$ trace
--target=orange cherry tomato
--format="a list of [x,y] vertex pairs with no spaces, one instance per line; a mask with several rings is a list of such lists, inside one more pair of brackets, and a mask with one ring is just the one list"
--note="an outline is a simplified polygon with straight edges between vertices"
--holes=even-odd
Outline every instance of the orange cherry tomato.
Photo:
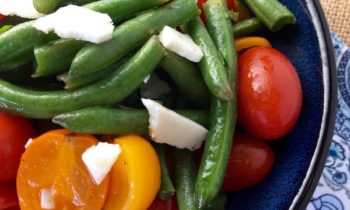
[[19,166],[21,156],[25,149],[24,147],[29,138],[34,137],[35,133],[34,129],[28,120],[18,117],[10,115],[1,111],[0,112],[0,173],[0,182],[8,181],[16,179],[17,170]]
[[251,186],[261,181],[268,175],[272,168],[274,163],[275,157],[273,150],[263,141],[254,137],[249,136],[241,134],[235,134],[234,140],[231,151],[229,160],[225,174],[224,181],[222,187],[222,191],[226,192],[240,190]]
[[116,138],[114,141],[115,144],[119,144],[121,148],[121,153],[111,170],[111,179],[109,195],[103,210],[136,210],[147,209],[152,203],[158,192],[160,185],[160,165],[158,157],[153,147],[148,141],[138,136],[132,135]]
[[16,189],[16,185],[15,181],[12,181],[10,182],[1,183],[0,186],[0,209],[5,209],[14,208],[18,206],[18,201]]
[[102,208],[106,199],[109,185],[109,176],[106,177],[103,182],[98,186],[90,175],[88,170],[82,160],[82,154],[88,148],[98,143],[97,139],[91,135],[87,135],[75,134],[67,130],[55,130],[46,133],[33,140],[23,155],[17,177],[17,190],[21,209],[26,210],[41,209],[41,196],[40,194],[42,189],[49,189],[53,200],[55,204],[55,209],[67,209],[72,210],[76,209],[93,210]]
[[264,139],[277,139],[284,136],[293,128],[296,123],[300,113],[302,105],[302,93],[301,84],[297,73],[294,67],[288,59],[282,53],[275,49],[267,47],[256,47],[248,50],[239,57],[238,64],[239,73],[238,76],[238,90],[237,94],[238,100],[238,120],[240,124],[246,131],[254,136]]

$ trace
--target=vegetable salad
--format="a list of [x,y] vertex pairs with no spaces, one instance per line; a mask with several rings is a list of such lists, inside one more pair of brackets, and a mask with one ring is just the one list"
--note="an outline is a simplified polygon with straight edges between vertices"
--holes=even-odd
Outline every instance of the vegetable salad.
[[267,141],[277,140],[288,134],[297,122],[302,106],[302,89],[297,72],[287,57],[274,48],[266,38],[253,35],[263,27],[276,32],[297,21],[295,16],[284,6],[275,0],[154,0],[0,0],[0,172],[0,209],[103,209],[166,210],[225,209],[227,198],[225,193],[250,187],[264,179],[272,169],[275,159],[274,152]]

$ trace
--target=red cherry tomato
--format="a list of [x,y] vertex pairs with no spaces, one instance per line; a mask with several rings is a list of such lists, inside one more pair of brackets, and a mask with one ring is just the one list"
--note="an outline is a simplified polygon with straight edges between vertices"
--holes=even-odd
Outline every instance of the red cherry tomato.
[[266,177],[271,170],[274,163],[275,158],[273,150],[263,141],[259,139],[245,135],[241,134],[236,134],[234,138],[234,143],[233,143],[227,168],[225,174],[224,181],[222,187],[222,191],[226,192],[238,190],[251,186],[261,181],[265,177]]
[[152,204],[148,209],[149,210],[178,210],[177,200],[175,195],[169,199],[164,201],[162,200],[157,196],[155,200],[154,200]]
[[18,206],[19,202],[18,201],[16,189],[16,184],[14,180],[13,182],[9,182],[1,183],[0,186],[0,209],[19,209]]
[[4,17],[4,16],[0,14],[0,22]]
[[263,139],[276,139],[285,135],[293,128],[296,123],[300,113],[302,104],[302,91],[300,81],[297,73],[294,67],[291,63],[282,53],[275,49],[266,47],[257,47],[249,50],[242,54],[238,62],[239,71],[238,84],[238,120],[242,127],[249,133]]
[[[202,5],[202,4],[206,2],[208,0],[197,0],[197,4],[201,11],[201,15],[200,16],[204,23],[206,23],[204,12]],[[234,10],[234,6],[235,6],[234,0],[226,0],[228,8],[228,10]]]
[[18,117],[10,115],[0,111],[0,172],[0,182],[15,180],[20,161],[21,156],[25,149],[24,147],[29,138],[34,137],[35,133],[33,128],[29,121],[23,118]]

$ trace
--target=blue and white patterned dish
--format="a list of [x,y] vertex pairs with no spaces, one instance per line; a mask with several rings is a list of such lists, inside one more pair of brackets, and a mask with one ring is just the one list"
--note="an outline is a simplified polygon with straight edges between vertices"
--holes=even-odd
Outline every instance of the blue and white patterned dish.
[[[227,209],[260,210],[305,209],[312,195],[320,177],[327,157],[333,133],[337,104],[337,86],[335,60],[328,27],[318,0],[279,0],[285,5],[296,15],[297,24],[286,28],[277,34],[273,34],[267,31],[260,32],[270,40],[273,46],[283,52],[290,59],[297,69],[303,88],[303,107],[299,121],[291,133],[282,140],[270,143],[276,152],[276,163],[270,175],[261,183],[251,188],[230,194]],[[334,176],[338,184],[345,181],[342,174]],[[342,150],[333,142],[332,146],[340,155]],[[337,171],[332,173],[331,179]]]
[[350,50],[336,35],[332,33],[333,45],[335,52],[338,76],[338,101],[336,123],[330,149],[324,170],[316,190],[306,210],[321,210],[325,209],[330,210],[343,210],[350,209]]

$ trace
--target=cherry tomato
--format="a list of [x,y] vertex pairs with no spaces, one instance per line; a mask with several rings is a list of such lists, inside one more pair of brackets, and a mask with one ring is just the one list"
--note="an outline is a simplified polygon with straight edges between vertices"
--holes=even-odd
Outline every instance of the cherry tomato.
[[98,140],[93,135],[75,134],[67,130],[54,130],[46,133],[33,140],[26,150],[22,157],[16,181],[21,210],[26,210],[41,209],[41,195],[43,189],[47,189],[51,193],[52,199],[55,205],[55,209],[63,209],[76,210],[80,209],[89,210],[101,209],[106,200],[111,176],[107,175],[99,185],[95,183],[90,174],[82,159],[82,154],[90,147],[97,144]]
[[4,16],[0,14],[0,22],[4,17]]
[[264,139],[276,139],[285,135],[293,128],[296,123],[300,113],[302,104],[302,91],[300,81],[297,73],[294,67],[288,59],[282,53],[275,49],[266,47],[258,47],[247,50],[239,59],[238,64],[239,69],[238,86],[238,120],[241,126],[249,133],[257,137]]
[[236,134],[234,138],[234,143],[233,143],[227,168],[225,174],[224,181],[222,187],[222,191],[226,192],[238,190],[251,186],[261,181],[265,177],[266,177],[271,170],[274,163],[275,158],[273,150],[263,141],[259,139],[245,135],[241,134]]
[[154,200],[152,204],[148,209],[149,210],[178,210],[177,200],[175,195],[174,195],[169,199],[164,201],[162,200],[157,196],[155,200]]
[[15,181],[10,181],[12,182],[8,182],[2,183],[0,185],[0,209],[6,209],[13,208],[15,209],[18,205],[18,201],[16,189],[16,185]]
[[[200,16],[204,23],[206,23],[204,12],[202,5],[202,4],[206,2],[208,0],[197,0],[197,4],[201,11],[201,15]],[[234,10],[234,6],[235,6],[234,0],[226,0],[227,4],[229,10]]]
[[0,172],[0,182],[8,181],[16,179],[17,170],[19,166],[21,156],[25,149],[24,146],[29,138],[36,136],[33,128],[29,121],[23,118],[12,116],[6,113],[0,111]]

